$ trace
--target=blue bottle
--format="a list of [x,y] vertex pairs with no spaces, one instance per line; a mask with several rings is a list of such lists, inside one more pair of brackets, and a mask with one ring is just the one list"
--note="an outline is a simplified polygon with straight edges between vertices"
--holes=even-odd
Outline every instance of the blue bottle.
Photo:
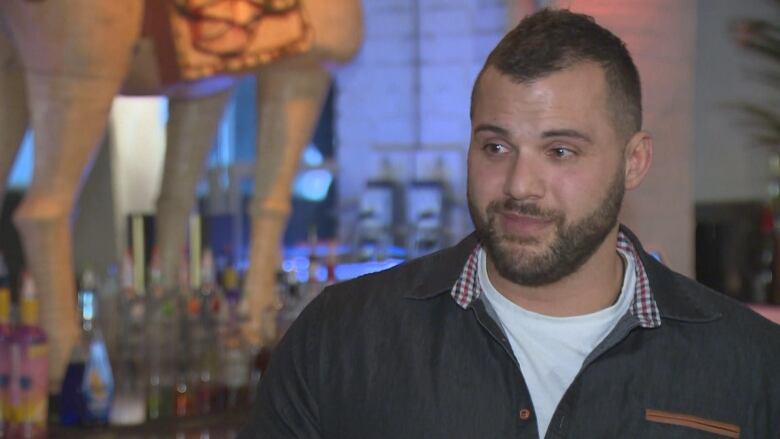
[[60,393],[61,421],[63,425],[80,425],[91,426],[108,424],[114,391],[114,381],[106,345],[97,323],[97,297],[95,289],[96,281],[93,273],[88,270],[83,273],[78,297],[82,323],[82,332],[80,342],[74,347]]

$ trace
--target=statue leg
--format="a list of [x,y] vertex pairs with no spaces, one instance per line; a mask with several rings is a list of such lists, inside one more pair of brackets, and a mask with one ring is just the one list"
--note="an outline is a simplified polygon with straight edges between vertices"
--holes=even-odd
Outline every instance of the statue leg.
[[76,310],[73,253],[71,229],[71,214],[79,193],[83,175],[102,139],[111,102],[118,88],[118,82],[82,77],[59,77],[37,74],[27,74],[27,80],[35,141],[36,155],[33,181],[21,204],[14,213],[14,222],[21,236],[26,263],[35,280],[41,300],[41,321],[50,338],[50,390],[57,391],[65,370],[70,352],[79,335]]
[[20,62],[9,39],[0,30],[0,102],[4,103],[0,108],[0,205],[2,205],[8,177],[27,127],[28,119],[24,77]]
[[71,228],[71,215],[81,187],[83,177],[103,136],[111,103],[127,71],[133,45],[139,35],[143,6],[142,0],[124,0],[120,2],[98,2],[82,0],[32,2],[21,0],[2,0],[0,9],[25,70],[30,116],[35,139],[35,164],[33,180],[21,204],[14,213],[14,221],[21,236],[26,263],[37,285],[41,300],[41,321],[50,338],[50,389],[56,391],[59,387],[71,349],[79,334],[76,314],[74,270]]
[[167,141],[165,162],[160,194],[157,201],[156,240],[162,264],[163,282],[169,286],[174,285],[177,280],[183,249],[185,245],[187,219],[193,208],[196,186],[207,154],[213,144],[226,102],[230,95],[230,89],[208,97],[199,99],[181,98],[171,98],[169,102],[169,118],[167,126]]
[[244,331],[248,339],[256,346],[270,341],[262,339],[274,331],[273,322],[262,322],[263,311],[275,304],[275,272],[280,264],[280,247],[291,206],[291,184],[298,168],[299,157],[303,149],[310,141],[330,84],[330,74],[319,64],[288,63],[282,62],[265,67],[260,71],[258,89],[258,124],[259,128],[254,195],[250,208],[252,217],[250,263],[244,288],[245,298],[250,318]]

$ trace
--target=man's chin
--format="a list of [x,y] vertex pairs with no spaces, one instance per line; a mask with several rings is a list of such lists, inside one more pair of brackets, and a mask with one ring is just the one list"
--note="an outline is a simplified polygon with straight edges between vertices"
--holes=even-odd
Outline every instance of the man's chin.
[[524,264],[541,257],[549,251],[550,247],[535,239],[520,240],[518,239],[503,239],[498,241],[495,249],[498,254],[494,256],[507,261],[512,261],[512,264]]
[[547,247],[548,238],[543,235],[513,234],[509,233],[503,233],[497,237],[496,241],[498,245],[507,248],[520,248],[529,249]]

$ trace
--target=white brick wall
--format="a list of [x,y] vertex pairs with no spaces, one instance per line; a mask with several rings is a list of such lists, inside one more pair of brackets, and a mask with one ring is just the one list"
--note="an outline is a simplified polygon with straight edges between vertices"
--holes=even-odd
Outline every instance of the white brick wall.
[[[453,193],[460,203],[465,204],[465,154],[469,137],[468,110],[472,83],[487,54],[504,33],[507,21],[505,0],[368,0],[364,4],[366,42],[356,60],[337,74],[336,137],[339,168],[340,236],[345,240],[354,224],[355,207],[366,182],[377,175],[381,161],[386,157],[397,167],[396,172],[402,182],[424,177],[430,166],[420,166],[417,162],[431,162],[431,155],[441,154],[449,166],[461,168],[452,172]],[[470,221],[460,221],[459,229],[470,228]],[[467,231],[452,231],[456,234]]]

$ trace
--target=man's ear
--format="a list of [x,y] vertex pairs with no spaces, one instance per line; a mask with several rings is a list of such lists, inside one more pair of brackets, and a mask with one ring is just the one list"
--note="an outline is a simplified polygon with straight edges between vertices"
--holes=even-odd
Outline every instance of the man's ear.
[[644,179],[651,165],[653,153],[653,141],[651,135],[644,131],[640,131],[633,135],[627,144],[625,150],[625,188],[630,190],[636,188]]

